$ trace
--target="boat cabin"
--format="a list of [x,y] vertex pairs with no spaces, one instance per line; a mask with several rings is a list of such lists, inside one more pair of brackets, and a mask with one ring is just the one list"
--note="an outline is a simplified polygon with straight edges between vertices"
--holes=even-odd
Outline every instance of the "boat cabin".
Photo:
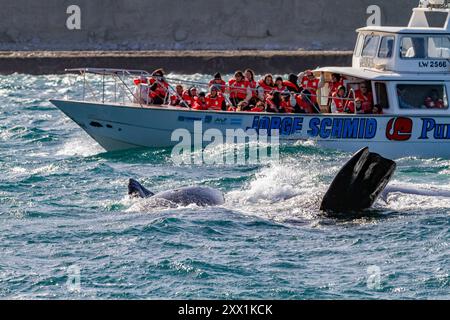
[[[314,71],[325,75],[327,81],[331,81],[332,73],[342,75],[345,79],[345,85],[349,91],[356,90],[361,83],[366,83],[370,85],[374,99],[374,104],[380,106],[385,114],[448,114],[450,85],[450,9],[446,0],[424,0],[413,11],[408,27],[387,27],[375,26],[358,29],[358,35],[351,68],[322,68]],[[326,108],[327,98],[322,98],[320,102],[322,109]],[[325,86],[320,93],[322,97],[329,97]]]

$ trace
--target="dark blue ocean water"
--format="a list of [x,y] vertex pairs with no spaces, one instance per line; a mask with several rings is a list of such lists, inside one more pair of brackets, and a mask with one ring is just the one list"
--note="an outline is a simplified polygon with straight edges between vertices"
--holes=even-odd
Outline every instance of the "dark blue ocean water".
[[[385,202],[380,199],[373,210],[358,218],[336,219],[323,216],[317,209],[321,195],[349,154],[321,150],[309,143],[281,147],[281,163],[241,166],[176,166],[171,162],[170,149],[141,150],[113,153],[107,153],[47,101],[71,93],[67,76],[39,76],[13,75],[0,78],[0,298],[70,299],[113,298],[153,299],[161,298],[290,299],[411,299],[427,299],[450,298],[450,199],[391,194]],[[150,206],[143,200],[128,200],[126,185],[130,176],[142,180],[153,192],[188,185],[204,185],[218,188],[226,194],[226,204],[221,207],[207,208],[191,207],[167,209]],[[448,188],[450,181],[450,160],[426,159],[405,158],[399,160],[393,183],[424,188]],[[72,277],[74,270],[79,270],[79,286],[73,286]]]

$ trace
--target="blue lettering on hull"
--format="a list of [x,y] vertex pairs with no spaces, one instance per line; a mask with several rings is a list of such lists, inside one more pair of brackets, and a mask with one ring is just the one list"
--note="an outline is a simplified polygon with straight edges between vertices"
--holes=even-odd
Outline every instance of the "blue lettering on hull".
[[303,117],[263,117],[255,116],[252,125],[251,129],[255,129],[258,133],[261,130],[267,130],[269,135],[271,130],[275,130],[279,132],[279,134],[284,136],[296,134],[301,132],[303,125]]
[[450,124],[441,124],[437,123],[435,119],[431,118],[422,118],[422,129],[421,134],[419,138],[421,140],[428,140],[432,133],[432,138],[438,140],[450,140]]
[[346,118],[341,117],[337,118],[311,118],[309,125],[309,129],[306,133],[311,137],[316,138],[318,137],[322,139],[372,139],[376,136],[377,130],[377,123],[376,119],[370,118]]

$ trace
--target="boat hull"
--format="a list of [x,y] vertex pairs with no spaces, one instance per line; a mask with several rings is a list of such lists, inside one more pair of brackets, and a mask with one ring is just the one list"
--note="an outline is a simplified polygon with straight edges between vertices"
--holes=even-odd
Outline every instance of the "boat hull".
[[[123,150],[141,147],[169,147],[180,143],[179,139],[172,139],[172,133],[177,129],[188,130],[194,137],[193,141],[203,138],[194,135],[205,134],[210,129],[216,129],[225,135],[227,129],[242,129],[247,131],[253,129],[259,132],[269,129],[279,130],[279,141],[313,140],[320,147],[352,152],[367,146],[386,157],[397,158],[409,156],[450,158],[450,116],[418,116],[323,114],[318,115],[288,114],[281,115],[262,113],[199,111],[167,107],[146,107],[96,103],[62,100],[52,100],[51,102],[82,128],[107,151]],[[195,125],[201,124],[202,132],[194,131]]]

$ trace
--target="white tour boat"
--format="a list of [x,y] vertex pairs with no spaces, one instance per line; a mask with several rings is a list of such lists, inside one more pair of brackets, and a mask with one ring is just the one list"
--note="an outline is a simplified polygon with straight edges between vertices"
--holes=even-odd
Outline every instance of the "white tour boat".
[[[225,135],[226,129],[278,130],[280,141],[312,140],[320,146],[352,152],[367,146],[373,151],[392,158],[409,156],[430,157],[450,157],[450,112],[449,107],[450,73],[450,9],[446,0],[424,0],[414,10],[408,27],[386,27],[376,26],[357,29],[358,36],[351,67],[327,67],[314,70],[315,74],[329,80],[334,73],[344,76],[346,86],[351,90],[362,83],[370,83],[375,104],[384,110],[382,114],[340,114],[328,113],[329,87],[325,86],[318,91],[320,108],[325,112],[318,114],[285,114],[240,112],[200,111],[177,107],[144,105],[136,102],[134,83],[128,78],[148,73],[141,71],[102,69],[83,69],[69,70],[80,72],[84,77],[83,100],[50,100],[53,104],[74,121],[104,148],[109,151],[143,147],[166,147],[176,145],[179,141],[172,141],[172,133],[177,129],[186,129],[194,135],[194,127],[201,125],[203,132],[209,129],[217,129]],[[97,74],[96,79],[103,78],[101,92],[90,99],[86,98],[91,89],[86,78],[89,73]],[[440,103],[424,103],[431,96]],[[114,78],[114,83],[104,81],[107,74]],[[114,97],[113,102],[105,100],[110,91]]]

